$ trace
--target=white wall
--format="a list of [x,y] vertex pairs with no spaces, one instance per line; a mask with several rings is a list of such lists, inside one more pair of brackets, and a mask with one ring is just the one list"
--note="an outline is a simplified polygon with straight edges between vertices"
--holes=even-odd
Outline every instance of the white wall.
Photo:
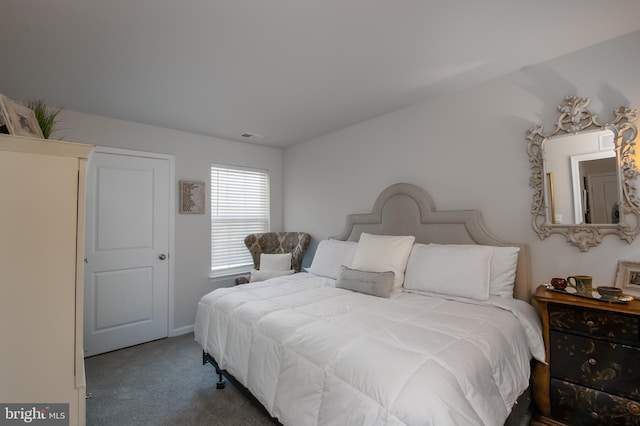
[[[443,98],[425,102],[287,149],[274,149],[63,110],[60,134],[65,140],[176,155],[176,182],[181,179],[209,180],[209,165],[214,162],[269,169],[271,179],[271,217],[273,230],[300,230],[310,232],[315,239],[304,263],[309,264],[317,241],[340,232],[348,213],[368,213],[381,190],[396,182],[409,182],[419,185],[431,194],[439,210],[472,208],[481,210],[486,224],[497,238],[531,244],[533,286],[554,277],[580,273],[593,275],[597,284],[611,283],[618,259],[640,260],[640,238],[630,245],[614,237],[607,237],[600,246],[583,254],[556,235],[541,242],[530,226],[531,190],[529,186],[530,173],[524,134],[534,123],[542,123],[549,131],[557,118],[556,106],[569,94],[592,97],[591,107],[604,121],[612,118],[612,110],[622,105],[640,106],[640,56],[632,55],[640,41],[638,32],[513,74],[481,86]],[[176,211],[174,331],[192,326],[198,299],[213,288],[209,279],[209,215],[180,215]]]
[[201,296],[219,286],[232,285],[231,280],[211,286],[208,277],[210,266],[210,233],[209,196],[206,205],[206,215],[182,215],[177,212],[178,181],[183,179],[205,181],[209,190],[210,168],[211,163],[229,164],[269,170],[271,202],[271,229],[277,231],[283,229],[283,154],[282,150],[209,137],[69,111],[62,111],[60,130],[53,138],[63,136],[64,140],[88,143],[97,145],[175,155],[175,188],[176,192],[175,221],[175,254],[174,323],[169,329],[179,332],[186,331],[193,325],[197,303]]
[[[285,150],[285,229],[311,232],[314,239],[310,254],[319,240],[340,233],[348,213],[368,213],[380,191],[393,183],[406,182],[417,184],[431,194],[438,210],[461,209],[480,209],[488,229],[499,239],[529,243],[531,250],[533,288],[555,276],[564,277],[577,273],[592,275],[596,285],[611,285],[618,259],[640,260],[640,237],[630,245],[616,237],[610,236],[599,246],[585,253],[568,244],[557,234],[541,242],[532,229],[530,211],[532,191],[529,185],[530,169],[526,149],[525,130],[541,122],[547,131],[551,130],[558,116],[556,108],[568,94],[591,98],[590,110],[599,114],[602,121],[613,120],[613,110],[622,105],[640,108],[640,55],[635,54],[640,43],[640,31],[632,34],[528,68],[486,84],[442,98],[425,102],[295,146]],[[304,263],[311,263],[309,254]]]

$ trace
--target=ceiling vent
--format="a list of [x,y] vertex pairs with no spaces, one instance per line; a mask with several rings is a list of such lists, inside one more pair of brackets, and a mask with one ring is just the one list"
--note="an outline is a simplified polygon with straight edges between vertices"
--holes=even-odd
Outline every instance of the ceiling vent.
[[254,134],[246,132],[246,133],[241,134],[241,137],[248,140],[258,140],[263,138],[263,136],[262,135]]

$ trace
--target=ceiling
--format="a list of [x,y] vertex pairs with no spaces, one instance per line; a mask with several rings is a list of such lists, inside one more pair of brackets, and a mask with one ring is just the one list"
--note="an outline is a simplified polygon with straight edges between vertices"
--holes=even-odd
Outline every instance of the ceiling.
[[[640,29],[640,3],[636,0],[482,0],[111,0],[107,1],[63,0],[47,1],[3,0],[0,18],[0,50],[2,57],[0,92],[17,100],[39,98],[66,109],[216,137],[284,148],[455,90],[459,90],[514,71]],[[243,138],[243,132],[263,137]]]

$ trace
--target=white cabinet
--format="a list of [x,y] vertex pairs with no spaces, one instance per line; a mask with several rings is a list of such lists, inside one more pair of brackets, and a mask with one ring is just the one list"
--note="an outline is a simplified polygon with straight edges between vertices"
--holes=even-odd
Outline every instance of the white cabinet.
[[13,403],[30,404],[53,403],[68,403],[70,425],[85,425],[85,381],[83,351],[83,312],[84,202],[87,157],[94,147],[87,145],[4,135],[0,135],[0,403]]

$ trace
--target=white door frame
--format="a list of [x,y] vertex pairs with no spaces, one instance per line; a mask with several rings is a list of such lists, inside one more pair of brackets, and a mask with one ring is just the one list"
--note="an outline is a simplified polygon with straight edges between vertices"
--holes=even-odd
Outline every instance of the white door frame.
[[616,151],[611,150],[597,152],[570,156],[571,168],[571,177],[573,193],[574,217],[574,224],[582,224],[584,221],[584,212],[586,208],[586,201],[582,190],[583,186],[580,174],[580,163],[588,161],[616,157]]
[[[124,149],[100,146],[96,146],[93,153],[100,153],[129,156],[167,160],[169,163],[169,222],[168,267],[169,274],[168,279],[168,336],[171,337],[177,335],[174,328],[174,292],[175,264],[174,260],[175,246],[175,189],[176,185],[173,184],[175,180],[175,156],[173,155],[142,151]],[[88,162],[91,163],[91,155]]]

